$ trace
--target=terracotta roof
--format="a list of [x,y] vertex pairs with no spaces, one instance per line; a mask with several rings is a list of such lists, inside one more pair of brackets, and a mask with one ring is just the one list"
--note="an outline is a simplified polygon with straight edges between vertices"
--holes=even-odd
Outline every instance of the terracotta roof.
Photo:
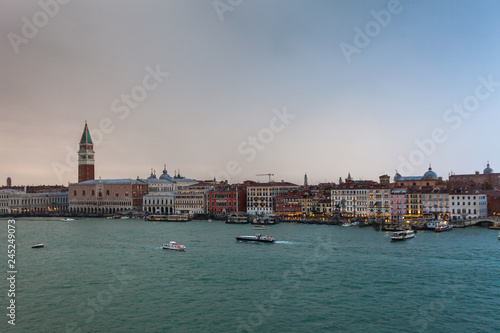
[[287,182],[273,182],[269,183],[257,183],[248,185],[248,187],[279,187],[292,186],[296,186],[298,187],[299,185]]

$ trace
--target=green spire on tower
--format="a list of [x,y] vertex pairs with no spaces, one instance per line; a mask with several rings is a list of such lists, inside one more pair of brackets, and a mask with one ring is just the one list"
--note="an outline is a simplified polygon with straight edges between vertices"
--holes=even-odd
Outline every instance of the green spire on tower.
[[85,121],[85,125],[84,129],[80,143],[81,144],[93,144],[90,134],[87,124],[87,121]]

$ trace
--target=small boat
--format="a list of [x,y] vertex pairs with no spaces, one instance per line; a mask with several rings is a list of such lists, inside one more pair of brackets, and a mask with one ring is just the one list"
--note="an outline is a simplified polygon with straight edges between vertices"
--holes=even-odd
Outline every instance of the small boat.
[[62,222],[75,221],[75,219],[69,218],[65,218],[61,219]]
[[348,227],[352,226],[352,224],[348,222],[345,222],[340,226],[344,227]]
[[131,217],[125,216],[123,216],[119,219],[128,219]]
[[167,215],[149,215],[145,217],[146,222],[147,221],[167,221],[168,217]]
[[500,240],[500,233],[499,231],[498,239]]
[[167,221],[174,222],[187,222],[191,219],[189,215],[168,215],[167,217]]
[[443,223],[440,223],[436,226],[435,231],[435,232],[439,232],[448,231],[452,229],[453,227],[453,225],[451,225]]
[[398,231],[394,232],[391,236],[391,241],[402,241],[411,238],[415,237],[415,232],[412,230],[406,230],[402,231]]
[[179,244],[178,243],[174,241],[170,241],[168,244],[163,244],[163,249],[166,249],[179,251],[183,251],[187,248],[183,245]]
[[245,224],[249,223],[248,216],[241,214],[234,213],[230,215],[229,215],[226,221],[227,224]]
[[238,236],[237,235],[236,240],[241,241],[252,241],[268,243],[273,243],[275,240],[275,238],[271,236],[266,236],[268,235],[262,236],[261,234],[257,234],[254,236]]
[[253,229],[260,230],[270,229],[266,226],[258,225],[257,226],[253,226]]
[[264,225],[268,225],[277,224],[278,222],[275,215],[266,215],[268,216],[263,216],[254,218],[251,222],[251,224]]
[[212,223],[212,219],[208,219],[209,224],[211,221]]
[[44,244],[43,244],[39,243],[41,244],[36,244],[31,246],[31,248],[43,248],[44,246]]

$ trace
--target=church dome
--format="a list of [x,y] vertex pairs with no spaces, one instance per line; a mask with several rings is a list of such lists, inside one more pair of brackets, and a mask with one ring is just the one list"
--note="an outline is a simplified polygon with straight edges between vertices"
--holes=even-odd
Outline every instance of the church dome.
[[172,179],[170,175],[168,175],[168,172],[166,168],[166,164],[164,164],[164,167],[162,175],[158,178],[164,180],[170,180]]
[[483,173],[485,174],[489,174],[493,173],[493,170],[490,166],[489,161],[486,168],[485,168]]
[[151,174],[147,179],[150,180],[157,179],[156,176],[155,171],[154,173],[152,169]]
[[437,180],[438,178],[437,174],[433,171],[432,172],[432,167],[431,169],[430,165],[428,171],[424,174],[423,179],[426,180]]
[[394,181],[397,181],[400,177],[401,179],[401,174],[398,172],[397,172],[394,177]]
[[163,173],[159,178],[159,179],[170,180],[171,180],[171,178],[166,169],[165,170],[164,168]]

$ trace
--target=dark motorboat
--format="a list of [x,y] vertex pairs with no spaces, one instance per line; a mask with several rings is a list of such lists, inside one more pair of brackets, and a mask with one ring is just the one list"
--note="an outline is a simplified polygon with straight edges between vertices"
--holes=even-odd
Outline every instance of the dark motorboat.
[[251,241],[269,243],[273,243],[275,240],[275,238],[271,236],[262,236],[261,234],[257,234],[254,236],[238,236],[235,238],[239,241]]
[[44,246],[44,244],[36,244],[31,246],[33,248],[43,248]]

